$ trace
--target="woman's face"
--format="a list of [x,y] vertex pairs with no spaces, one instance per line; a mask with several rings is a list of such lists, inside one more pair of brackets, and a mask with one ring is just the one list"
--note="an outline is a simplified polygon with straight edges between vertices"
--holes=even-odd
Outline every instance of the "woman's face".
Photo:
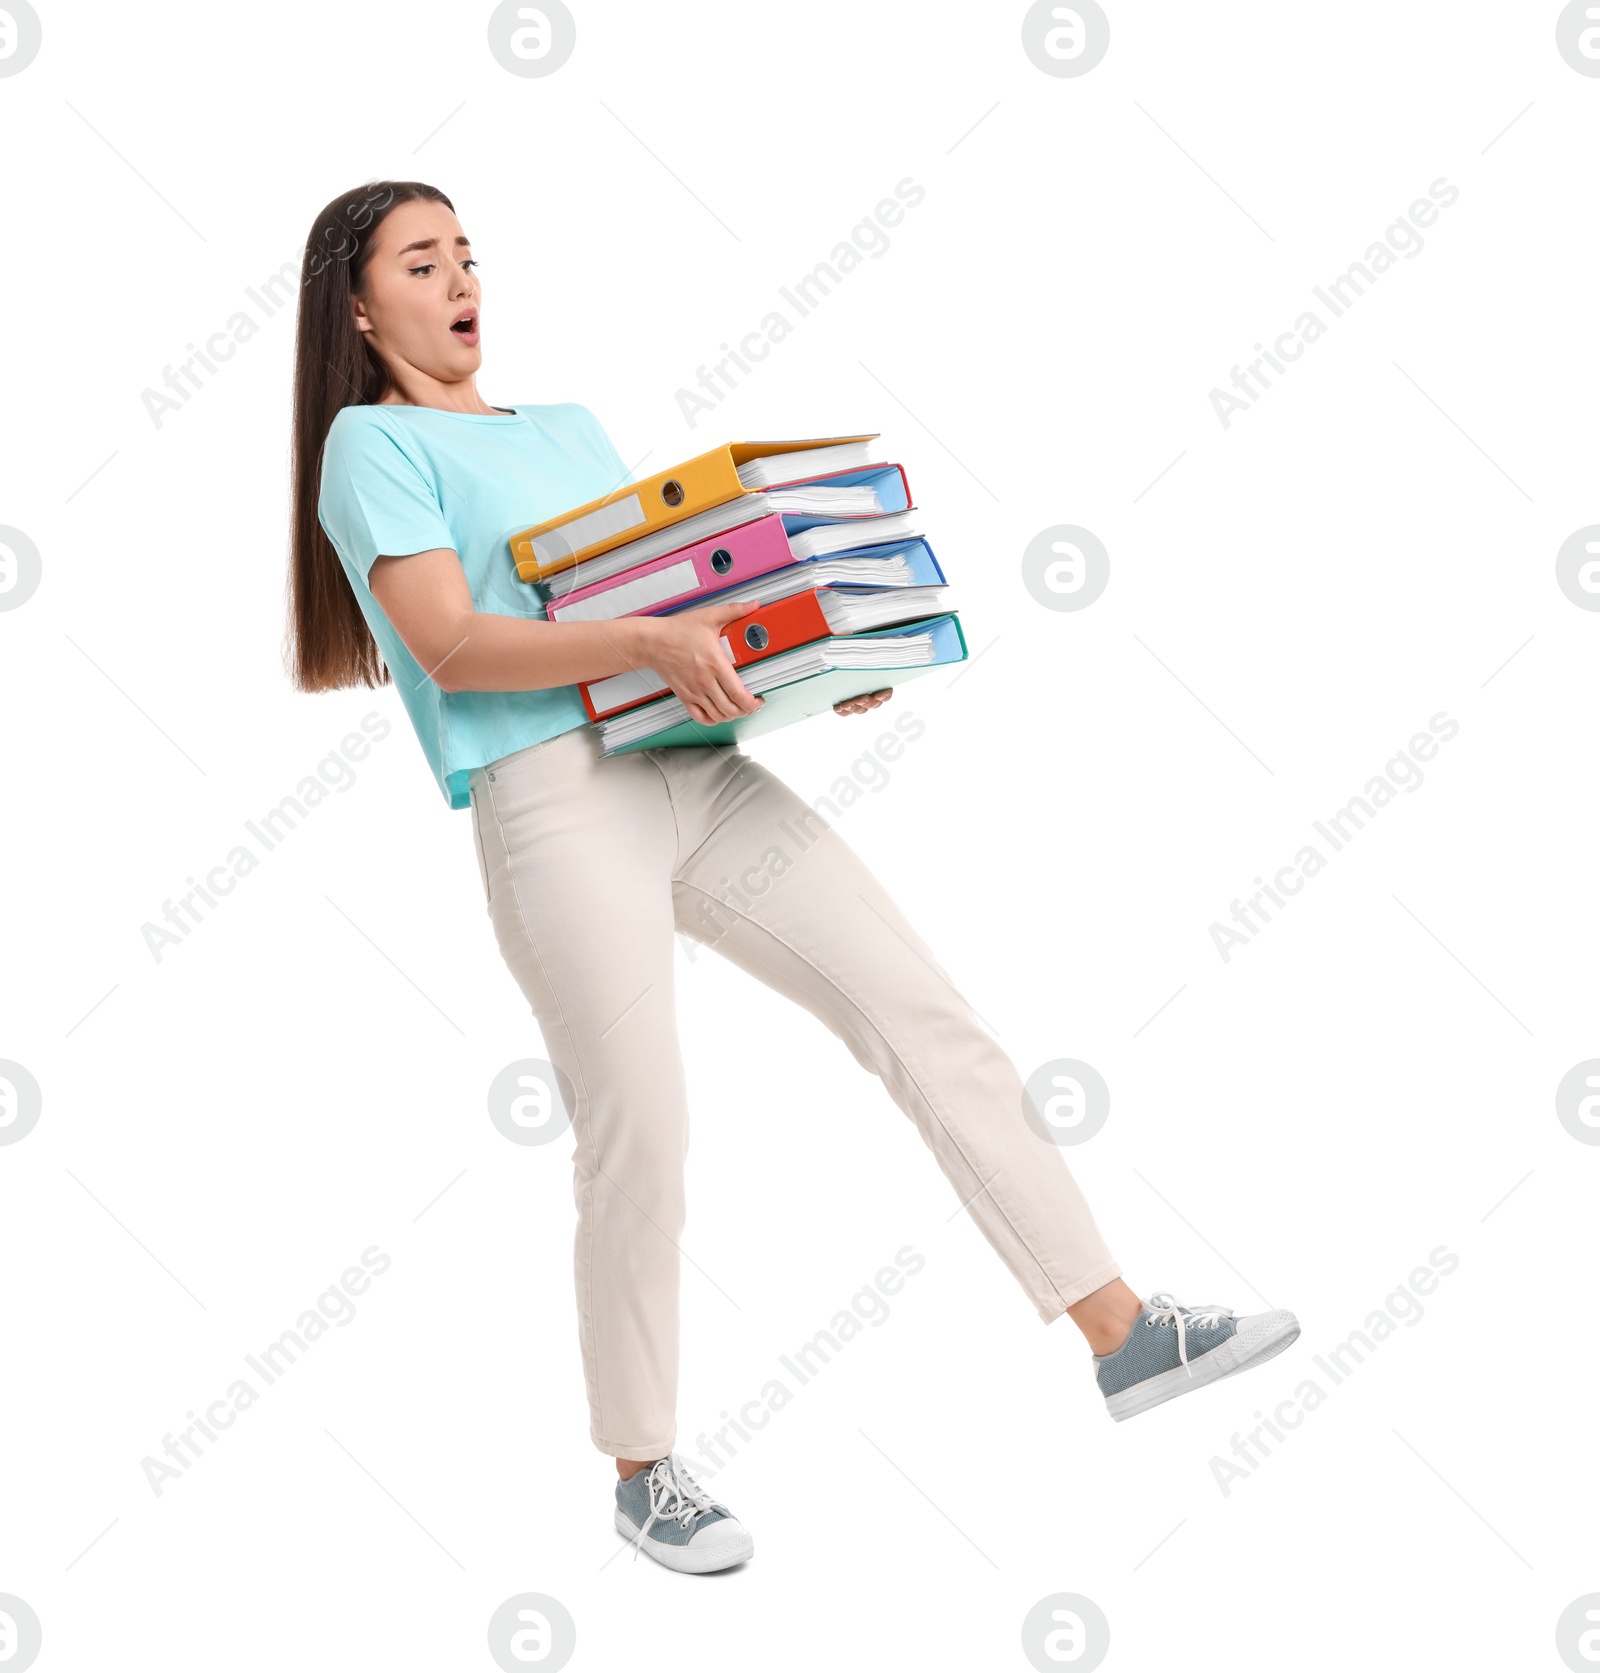
[[472,377],[482,363],[479,341],[479,287],[468,241],[454,213],[442,203],[416,199],[393,208],[377,229],[365,275],[365,294],[353,298],[356,323],[402,385],[407,367],[447,385]]

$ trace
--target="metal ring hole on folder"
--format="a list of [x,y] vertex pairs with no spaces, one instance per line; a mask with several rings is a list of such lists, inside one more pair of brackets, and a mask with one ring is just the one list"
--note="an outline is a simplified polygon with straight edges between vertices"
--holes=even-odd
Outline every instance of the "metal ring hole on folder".
[[667,506],[675,508],[681,505],[684,499],[684,491],[680,482],[670,479],[663,484],[661,491],[662,498]]
[[765,648],[769,641],[769,632],[762,624],[756,623],[749,626],[745,629],[743,637],[748,647],[754,650],[760,650]]
[[713,551],[710,558],[711,568],[719,575],[727,573],[732,566],[733,560],[731,552],[723,548],[718,548]]

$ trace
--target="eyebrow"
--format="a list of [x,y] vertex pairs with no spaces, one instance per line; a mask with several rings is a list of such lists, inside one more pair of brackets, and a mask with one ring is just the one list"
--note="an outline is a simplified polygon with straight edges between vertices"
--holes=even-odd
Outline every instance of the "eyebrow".
[[[440,241],[435,237],[426,240],[416,241],[403,247],[395,253],[400,256],[416,251],[435,248]],[[454,240],[455,246],[470,245],[470,239],[464,235],[460,235]]]

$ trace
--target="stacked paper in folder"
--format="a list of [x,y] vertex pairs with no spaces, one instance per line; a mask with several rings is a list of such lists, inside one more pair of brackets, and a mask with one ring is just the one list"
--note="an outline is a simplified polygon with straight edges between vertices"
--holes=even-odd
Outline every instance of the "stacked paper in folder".
[[724,626],[722,645],[748,689],[766,699],[754,713],[712,726],[697,723],[654,670],[642,668],[579,685],[586,709],[600,729],[603,753],[734,741],[779,727],[966,657],[959,620],[943,601],[947,581],[916,520],[903,467],[871,460],[873,435],[807,441],[730,444],[510,537],[519,576],[540,586],[552,621],[597,621],[635,614],[664,615],[730,597],[754,599],[758,607]]

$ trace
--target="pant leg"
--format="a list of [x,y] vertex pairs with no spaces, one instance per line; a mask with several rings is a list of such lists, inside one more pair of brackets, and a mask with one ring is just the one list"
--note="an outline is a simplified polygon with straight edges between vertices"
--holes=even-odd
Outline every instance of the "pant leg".
[[676,1028],[674,985],[675,934],[670,881],[678,845],[673,814],[660,771],[640,754],[601,759],[593,730],[583,726],[471,774],[472,803],[490,915],[503,956],[533,1009],[551,1062],[567,1076],[573,1089],[574,1191],[578,1214],[574,1260],[580,1336],[594,1445],[615,1457],[649,1460],[665,1455],[674,1445],[678,1357],[679,1242],[684,1224],[683,1168],[688,1135],[686,1091]]
[[972,1217],[1045,1321],[1121,1274],[1058,1147],[1036,1135],[1023,1114],[1024,1082],[1004,1051],[985,1030],[928,948],[858,856],[800,797],[766,768],[737,751],[688,749],[651,752],[669,778],[680,829],[695,835],[673,877],[678,927],[816,1015],[884,1085],[913,1122]]

